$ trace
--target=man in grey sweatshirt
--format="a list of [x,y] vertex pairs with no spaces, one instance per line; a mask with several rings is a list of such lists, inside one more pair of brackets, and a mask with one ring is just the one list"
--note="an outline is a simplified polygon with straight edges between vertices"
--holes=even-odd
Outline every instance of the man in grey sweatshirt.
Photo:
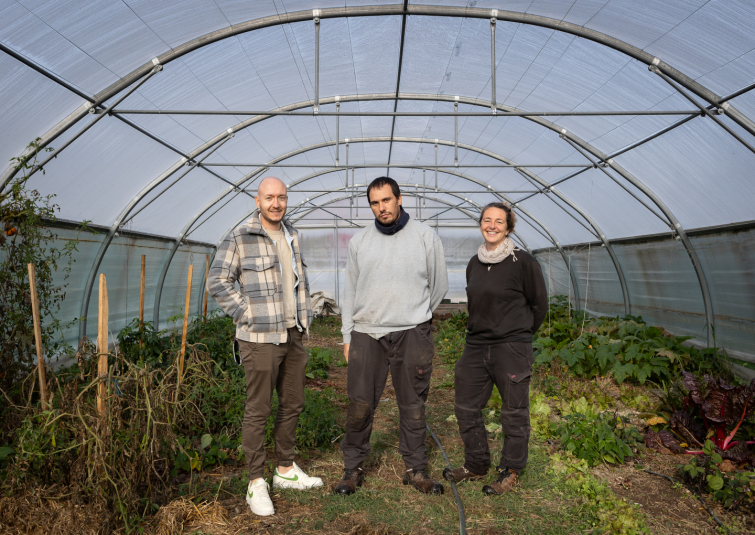
[[399,450],[407,467],[402,483],[411,484],[424,493],[443,494],[443,486],[426,474],[427,456],[425,445],[425,404],[429,390],[434,350],[431,328],[432,313],[449,289],[443,248],[439,237],[427,225],[411,219],[401,206],[402,200],[398,184],[391,178],[381,177],[374,180],[367,189],[368,202],[376,218],[374,226],[370,225],[350,240],[342,310],[344,354],[348,364],[347,391],[349,401],[345,436],[340,445],[345,457],[345,472],[334,491],[345,495],[352,494],[364,479],[362,464],[369,452],[374,411],[381,397],[390,370],[400,416],[400,435]]

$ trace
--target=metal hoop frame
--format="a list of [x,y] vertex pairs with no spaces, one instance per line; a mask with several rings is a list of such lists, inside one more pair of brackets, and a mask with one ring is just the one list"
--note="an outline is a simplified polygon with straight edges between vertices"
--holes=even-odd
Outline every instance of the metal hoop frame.
[[[321,9],[316,11],[319,19],[368,16],[407,15],[496,19],[498,20],[539,26],[575,35],[614,49],[653,67],[684,88],[716,107],[749,133],[755,136],[755,123],[731,105],[722,106],[724,99],[659,59],[629,44],[602,33],[556,19],[523,13],[479,8],[420,5],[391,5],[387,6],[365,6]],[[307,10],[253,20],[207,34],[175,48],[140,67],[96,95],[92,102],[85,102],[40,139],[40,147],[46,146],[83,118],[93,108],[101,107],[104,102],[150,72],[157,65],[163,65],[201,47],[238,34],[262,28],[313,19],[313,11]],[[644,185],[610,159],[607,164],[651,199],[671,222],[689,255],[701,286],[706,315],[709,346],[712,341],[714,318],[710,296],[702,267],[692,245],[680,224],[658,197]],[[566,131],[561,132],[603,161],[606,156]],[[105,251],[117,230],[116,226],[109,234],[95,260],[94,270],[98,269]],[[16,175],[16,170],[10,167],[0,177],[0,183],[6,184]],[[86,307],[82,302],[83,316],[86,316],[91,289],[90,283],[85,292]],[[201,148],[177,165],[181,164],[205,150]],[[388,94],[387,99],[399,100],[400,94]],[[128,211],[141,199],[135,199],[127,207]],[[487,107],[505,109],[488,102]],[[607,243],[605,237],[599,232],[602,242]],[[80,324],[85,332],[86,325],[85,321]],[[534,180],[537,176],[526,170]],[[319,99],[319,103],[326,103],[326,99]],[[444,100],[435,95],[434,100]],[[622,286],[627,301],[626,288]],[[27,151],[21,156],[28,156]]]

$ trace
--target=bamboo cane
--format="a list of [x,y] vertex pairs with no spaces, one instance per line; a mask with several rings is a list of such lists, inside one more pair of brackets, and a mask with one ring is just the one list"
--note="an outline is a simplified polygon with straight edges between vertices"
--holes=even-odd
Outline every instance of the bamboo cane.
[[204,295],[203,312],[203,324],[206,324],[208,297],[207,282],[209,275],[210,260],[210,256],[208,253],[206,256],[206,264],[205,287]]
[[188,270],[186,294],[182,338],[179,360],[179,383],[182,376],[184,367],[184,361],[186,346],[187,333],[189,312],[191,289],[193,270],[193,265],[190,264]]
[[39,305],[37,293],[36,282],[35,267],[33,263],[29,263],[28,268],[34,330],[39,376],[41,405],[44,410],[48,403],[47,394],[46,372],[44,361],[44,351],[42,339]]
[[[139,315],[139,323],[140,335],[142,334],[143,330],[144,311],[145,289],[145,262],[146,256],[141,254],[141,263],[140,286]],[[140,338],[139,345],[141,350],[144,341]]]
[[98,377],[101,381],[98,385],[97,404],[97,408],[100,418],[104,416],[106,412],[105,400],[106,394],[106,386],[105,382],[108,372],[108,311],[109,313],[106,279],[105,274],[100,274],[99,285],[98,335]]

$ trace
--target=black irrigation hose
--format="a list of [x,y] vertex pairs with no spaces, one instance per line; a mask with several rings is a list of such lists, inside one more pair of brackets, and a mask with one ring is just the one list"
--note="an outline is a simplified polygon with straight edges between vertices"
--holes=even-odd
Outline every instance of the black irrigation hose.
[[[463,505],[454,481],[450,481],[451,487],[454,494],[459,514],[460,535],[466,535],[465,515]],[[452,469],[449,459],[439,440],[427,424],[426,423],[426,428],[436,443],[443,455],[446,463],[447,468]]]
[[731,535],[731,532],[710,508],[701,496],[695,493],[695,491],[685,483],[669,476],[659,473],[650,470],[646,468],[643,471],[650,474],[662,477],[668,480],[673,483],[681,484],[691,492],[702,504],[707,511],[719,526],[725,530],[728,535]]

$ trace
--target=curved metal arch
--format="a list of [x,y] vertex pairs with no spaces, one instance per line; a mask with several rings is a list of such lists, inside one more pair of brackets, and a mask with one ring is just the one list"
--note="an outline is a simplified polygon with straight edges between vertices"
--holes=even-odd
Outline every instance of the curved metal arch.
[[[425,197],[427,198],[461,212],[472,220],[477,221],[475,216],[459,206],[454,205],[444,200],[434,197]],[[232,225],[223,233],[221,238],[216,245],[216,252],[226,235],[239,225],[253,213],[257,208],[247,212]],[[351,195],[329,200],[321,205],[309,209],[299,217],[303,217],[309,213],[322,207],[340,201],[351,199]],[[310,200],[339,191],[343,191],[349,188],[345,187],[339,187],[330,192],[318,194],[308,200]],[[514,232],[516,238],[521,241],[525,249],[531,254],[531,249],[523,238]],[[199,290],[203,293],[206,280],[203,273]],[[461,196],[448,190],[438,190],[461,199]],[[415,192],[402,192],[402,195],[419,197]],[[297,204],[296,207],[300,207],[305,203],[310,201],[306,200]],[[400,186],[410,187],[414,187],[414,184],[400,184]],[[472,201],[467,201],[479,208],[480,206]],[[214,260],[215,252],[211,256],[211,262]],[[435,189],[427,187],[424,189]],[[294,221],[298,221],[297,217]],[[200,308],[199,313],[202,313]]]
[[[539,220],[520,205],[513,208],[531,219],[547,233],[549,238],[561,255],[569,274],[575,295],[575,302],[579,305],[579,292],[576,277],[565,252],[563,248],[551,231]],[[506,195],[494,190],[487,184],[475,178],[456,171],[444,170],[439,170],[439,172],[461,178],[486,188],[482,193],[489,193],[513,205],[514,201]],[[343,171],[343,168],[339,167],[319,171],[298,179],[287,186],[289,188],[326,174]],[[224,233],[223,237],[247,218],[255,210],[251,210],[241,218]],[[531,249],[521,235],[516,235],[522,242],[525,249],[531,253]],[[422,187],[423,189],[434,190],[434,187],[424,186],[407,183],[406,187]],[[202,283],[199,290],[201,299],[204,289],[204,275],[202,275]],[[459,198],[455,193],[443,188],[438,189],[444,193],[450,193]],[[530,221],[523,219],[526,224],[537,230]],[[294,209],[302,206],[305,200],[296,205]],[[628,303],[625,303],[625,310],[628,310]],[[216,248],[222,242],[222,237]],[[201,314],[201,305],[199,311]]]
[[[97,270],[111,241],[121,222],[138,202],[161,183],[175,173],[186,160],[184,157],[146,187],[131,201],[116,220],[102,244],[93,262],[82,302],[81,317],[86,318],[92,288]],[[555,124],[541,117],[528,117],[527,119],[562,135],[568,135],[571,140],[601,161],[606,161],[606,155],[588,143]],[[260,116],[248,119],[220,134],[190,153],[190,157],[195,157],[240,130],[272,116]],[[686,239],[681,239],[691,258],[703,291],[704,301],[706,305],[706,315],[711,326],[712,308],[708,299],[707,303],[704,295],[709,294],[704,274],[690,242]],[[625,170],[611,161],[609,165],[615,168],[620,175],[640,189],[650,193],[649,197],[657,204],[661,201],[647,187]],[[416,100],[455,101],[456,97],[442,95],[404,94],[397,95],[399,99]],[[340,101],[383,100],[392,100],[397,98],[396,94],[355,95],[340,97]],[[278,108],[278,112],[311,107],[315,103],[311,100]],[[479,106],[491,107],[490,101],[461,97],[458,102]],[[260,167],[248,174],[235,184],[240,185],[252,178],[257,174],[265,171],[268,167]],[[320,99],[320,104],[331,104],[337,102],[335,97]],[[515,108],[496,104],[496,108],[505,111],[519,111]],[[682,235],[683,230],[672,214],[670,218],[678,226],[675,230]],[[80,339],[86,327],[86,319],[80,321]],[[626,304],[628,302],[628,294],[624,283],[622,287]],[[619,263],[615,255],[611,255],[614,265]],[[666,207],[667,217],[670,213]],[[283,157],[288,157],[297,151]],[[625,280],[620,275],[620,281]]]
[[[519,205],[514,206],[515,201],[506,195],[495,190],[488,184],[480,180],[460,172],[443,169],[444,170],[437,170],[441,173],[458,177],[483,187],[487,189],[479,193],[490,193],[502,200],[508,202],[512,207],[531,219],[547,233],[551,241],[560,253],[569,273],[575,296],[576,309],[579,309],[580,299],[576,276],[565,251],[553,233],[540,220],[535,217],[528,211]],[[325,174],[342,171],[343,169],[339,167],[319,171],[298,179],[287,186],[288,188],[292,188],[302,183]],[[625,314],[630,314],[629,302],[624,300]],[[407,184],[411,187],[421,187],[417,184],[413,185]],[[529,225],[535,228],[529,221],[523,220]],[[440,188],[440,191],[446,192],[450,191]],[[530,252],[529,247],[525,244],[525,248]],[[435,189],[428,187],[424,189]],[[423,168],[429,170],[429,168]]]
[[[613,49],[648,65],[654,65],[667,76],[712,105],[719,105],[721,97],[675,68],[637,47],[601,32],[549,17],[509,11],[480,8],[408,4],[396,4],[379,6],[355,6],[317,9],[319,19],[396,15],[411,15],[491,19],[543,27],[577,36]],[[315,17],[312,9],[254,19],[203,35],[176,47],[154,59],[163,66],[192,51],[230,37],[262,28],[311,20]],[[40,146],[45,147],[86,115],[91,107],[100,105],[139,78],[144,77],[156,64],[151,60],[129,73],[94,96],[94,104],[85,102],[40,139]],[[719,109],[751,134],[755,136],[755,123],[730,104]],[[4,184],[17,173],[11,165],[0,177],[0,183]],[[28,156],[32,151],[24,151],[22,157]]]
[[[574,203],[561,193],[533,173],[526,171],[528,175],[542,186],[548,188],[565,203],[582,216],[592,227],[600,238],[609,253],[617,273],[622,290],[626,311],[630,306],[629,296],[626,283],[622,269],[609,241],[594,221]],[[161,297],[162,285],[167,274],[169,264],[178,247],[188,231],[199,218],[227,195],[228,191],[218,195],[215,200],[211,201],[190,220],[179,235],[172,249],[172,253],[166,258],[162,268],[157,290],[155,296],[155,307],[153,314],[158,310]],[[402,142],[434,144],[434,140],[421,138],[383,137],[375,137],[373,138],[350,138],[349,143],[378,142]],[[271,165],[280,161],[309,151],[334,145],[337,141],[328,141],[295,150],[288,153],[271,161]],[[516,165],[515,162],[489,151],[459,142],[458,146],[464,149],[491,157],[510,165]],[[259,168],[239,180],[238,184],[242,183],[259,171],[267,168]],[[439,140],[437,144],[447,146],[454,146],[454,142]],[[572,278],[575,289],[578,287]]]
[[[472,205],[479,210],[483,209],[481,205],[454,192],[440,188],[436,189],[429,186],[419,186],[415,184],[407,183],[399,184],[400,187],[409,187],[422,188],[426,190],[433,190],[462,200]],[[401,192],[401,196],[424,198],[440,203],[462,212],[477,223],[477,217],[458,206],[438,198],[425,195],[420,197],[417,192],[407,191]],[[333,199],[319,205],[314,205],[292,219],[292,222],[298,222],[300,219],[321,208],[342,200],[352,199],[350,196]],[[339,191],[344,191],[350,188],[345,187],[338,187],[327,193],[321,193],[303,202],[309,202],[313,199]],[[517,233],[512,231],[516,239],[520,241],[524,249],[531,254],[531,249],[522,236]],[[366,186],[369,184],[360,184],[359,186]],[[300,202],[298,206],[300,206],[304,203]]]

